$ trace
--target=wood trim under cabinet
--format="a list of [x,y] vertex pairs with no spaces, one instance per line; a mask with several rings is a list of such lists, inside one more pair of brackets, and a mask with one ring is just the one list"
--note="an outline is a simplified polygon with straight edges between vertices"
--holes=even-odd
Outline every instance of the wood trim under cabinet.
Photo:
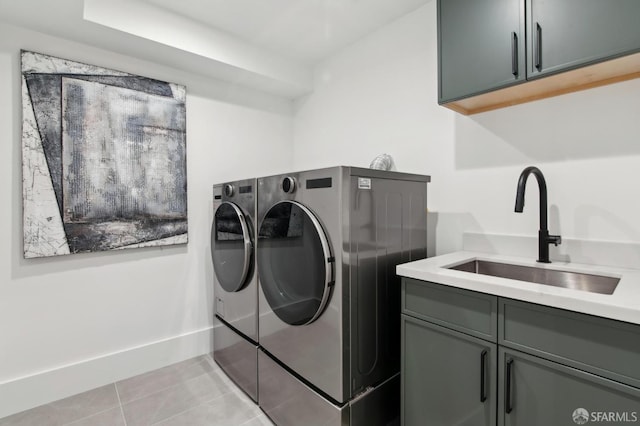
[[464,115],[470,115],[519,104],[569,93],[628,80],[640,77],[640,53],[629,55],[549,76],[536,79],[502,89],[459,100],[453,101],[441,105]]

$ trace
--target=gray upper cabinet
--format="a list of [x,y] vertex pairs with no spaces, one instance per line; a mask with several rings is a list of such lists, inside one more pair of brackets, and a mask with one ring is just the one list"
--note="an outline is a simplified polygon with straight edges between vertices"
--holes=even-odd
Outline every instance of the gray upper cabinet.
[[438,0],[438,41],[439,103],[455,111],[465,114],[472,114],[616,82],[637,78],[640,72],[640,0]]
[[528,78],[534,78],[579,67],[600,61],[635,52],[640,50],[640,0],[527,0],[527,70]]
[[439,88],[439,99],[441,103],[512,85],[524,80],[525,76],[524,0],[438,0]]

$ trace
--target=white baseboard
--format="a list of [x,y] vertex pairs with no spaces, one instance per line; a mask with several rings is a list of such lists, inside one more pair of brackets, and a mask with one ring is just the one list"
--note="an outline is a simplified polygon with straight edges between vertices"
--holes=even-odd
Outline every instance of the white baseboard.
[[200,330],[105,355],[8,381],[0,384],[0,418],[118,381],[194,357],[213,352],[213,326]]

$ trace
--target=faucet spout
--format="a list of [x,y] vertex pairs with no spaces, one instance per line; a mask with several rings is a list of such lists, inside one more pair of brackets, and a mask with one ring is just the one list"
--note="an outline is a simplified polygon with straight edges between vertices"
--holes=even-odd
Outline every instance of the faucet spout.
[[553,244],[556,246],[561,243],[561,235],[549,235],[548,227],[547,204],[547,188],[544,176],[540,170],[536,167],[531,166],[524,169],[520,175],[518,182],[517,189],[515,207],[514,211],[518,213],[523,213],[527,177],[531,174],[535,176],[538,184],[540,201],[539,205],[540,217],[540,223],[538,235],[538,239],[539,253],[537,261],[543,263],[550,263],[549,256],[549,244]]

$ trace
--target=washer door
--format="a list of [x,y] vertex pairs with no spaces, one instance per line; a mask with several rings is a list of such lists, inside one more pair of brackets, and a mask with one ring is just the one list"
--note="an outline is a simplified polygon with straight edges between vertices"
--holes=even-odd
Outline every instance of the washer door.
[[291,325],[303,325],[311,323],[319,317],[328,301],[333,280],[332,258],[328,241],[320,223],[310,210],[301,204],[293,201],[281,201],[271,207],[262,221],[258,235],[257,259],[262,290],[271,308],[281,320]]
[[211,254],[215,273],[222,288],[228,292],[238,292],[246,285],[252,261],[252,245],[250,231],[244,215],[238,206],[229,202],[222,202],[215,212],[211,235]]

